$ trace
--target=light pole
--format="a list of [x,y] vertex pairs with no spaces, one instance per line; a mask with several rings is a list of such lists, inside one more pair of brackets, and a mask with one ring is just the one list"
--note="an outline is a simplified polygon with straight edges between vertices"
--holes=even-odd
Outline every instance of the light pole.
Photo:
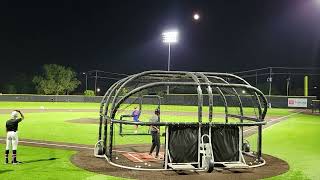
[[98,75],[97,74],[97,70],[95,73],[95,95],[97,92],[97,79]]
[[86,91],[87,89],[87,74],[88,73],[84,72],[81,74],[85,75],[86,79],[85,81],[86,87]]
[[271,107],[271,98],[272,84],[272,67],[270,67],[269,72],[269,78],[268,76],[267,80],[269,83],[269,94],[268,92],[269,96],[269,101],[268,105],[270,109]]
[[286,80],[287,80],[287,85],[286,87],[287,93],[286,92],[287,96],[289,96],[290,82],[291,78],[290,77],[290,73],[289,76]]
[[[167,70],[170,71],[170,67],[171,55],[171,45],[172,43],[176,43],[178,40],[178,33],[179,35],[178,31],[174,30],[170,30],[172,31],[166,31],[162,33],[163,38],[163,42],[167,44],[168,44],[168,63]],[[169,86],[167,86],[167,94],[169,94]]]

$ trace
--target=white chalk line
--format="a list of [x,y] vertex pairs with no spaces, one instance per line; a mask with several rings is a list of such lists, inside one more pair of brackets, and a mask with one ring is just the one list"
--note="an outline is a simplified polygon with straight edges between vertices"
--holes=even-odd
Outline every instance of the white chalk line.
[[[94,148],[85,147],[81,146],[68,145],[58,144],[51,143],[37,142],[31,141],[19,140],[19,142],[29,144],[43,145],[50,146],[60,147],[73,148],[84,149],[88,149],[93,150]],[[4,139],[0,138],[0,140],[6,141],[5,140],[7,139]]]
[[[300,113],[304,111],[305,110],[301,110],[299,111],[294,113],[284,116],[278,118],[272,119],[267,122],[267,124],[274,121],[278,121],[282,119],[289,118],[287,117],[293,116]],[[250,131],[255,130],[258,128],[256,127],[252,127],[243,131],[243,132],[247,132]],[[273,125],[275,124],[272,124],[272,125],[265,127],[267,128],[272,126]]]
[[144,161],[129,153],[127,153],[127,154],[140,162],[144,162]]

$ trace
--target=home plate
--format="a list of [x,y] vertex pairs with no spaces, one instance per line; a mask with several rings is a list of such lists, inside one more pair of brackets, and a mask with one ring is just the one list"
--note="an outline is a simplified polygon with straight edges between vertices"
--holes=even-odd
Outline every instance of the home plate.
[[123,153],[124,156],[128,159],[134,162],[147,162],[162,161],[164,156],[164,153],[162,152],[159,153],[159,157],[160,155],[161,159],[155,159],[153,155],[149,155],[149,153],[134,153],[130,152],[132,153]]

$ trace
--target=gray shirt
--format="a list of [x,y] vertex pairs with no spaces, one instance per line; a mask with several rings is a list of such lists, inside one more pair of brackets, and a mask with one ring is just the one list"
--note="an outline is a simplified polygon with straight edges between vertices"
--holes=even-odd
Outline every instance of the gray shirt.
[[[159,117],[156,115],[154,115],[150,118],[149,122],[159,122]],[[157,126],[151,126],[150,129],[150,131],[157,131],[157,128],[160,128]]]

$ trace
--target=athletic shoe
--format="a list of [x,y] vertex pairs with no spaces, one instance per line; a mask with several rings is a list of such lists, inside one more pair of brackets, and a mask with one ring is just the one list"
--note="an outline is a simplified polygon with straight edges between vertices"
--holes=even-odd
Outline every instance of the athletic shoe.
[[160,160],[161,160],[160,156],[155,156],[155,159]]
[[17,164],[21,164],[23,162],[17,161],[11,163],[15,165]]
[[163,158],[160,156],[155,156],[154,158],[158,160],[162,160]]

